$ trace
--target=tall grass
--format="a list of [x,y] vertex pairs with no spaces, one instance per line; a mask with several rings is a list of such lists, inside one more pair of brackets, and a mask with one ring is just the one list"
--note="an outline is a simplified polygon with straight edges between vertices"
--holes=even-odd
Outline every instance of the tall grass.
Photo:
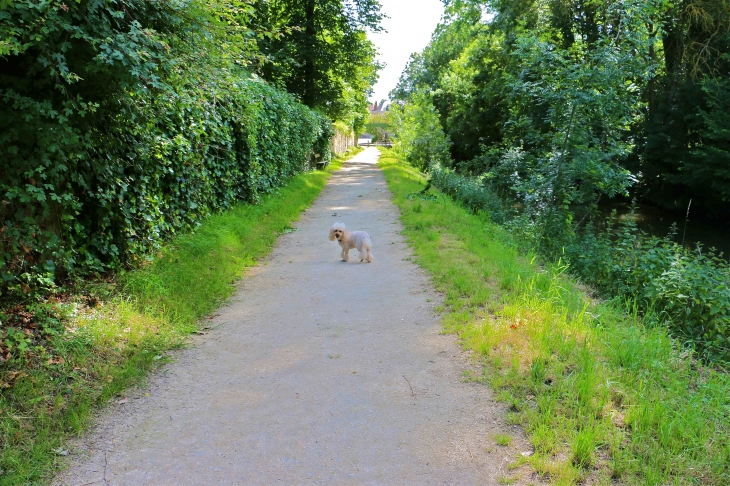
[[484,176],[476,177],[461,175],[434,162],[429,167],[430,183],[467,209],[489,215],[490,220],[504,225],[524,248],[536,249],[543,258],[554,259],[563,258],[570,262],[570,272],[605,296],[633,299],[643,312],[649,312],[686,344],[702,354],[703,360],[730,364],[730,264],[713,250],[700,247],[691,250],[673,241],[670,237],[651,237],[639,229],[631,219],[619,221],[610,216],[603,231],[597,231],[591,222],[582,228],[579,224],[566,224],[569,214],[562,211],[550,211],[540,214],[530,211],[519,214],[496,193],[494,183]]
[[668,336],[665,328],[651,325],[656,320],[630,300],[606,302],[593,301],[565,272],[565,264],[539,264],[533,255],[519,253],[506,230],[490,222],[490,216],[467,210],[433,189],[423,194],[426,183],[423,175],[394,156],[392,151],[383,150],[380,163],[400,211],[406,238],[414,250],[416,261],[430,273],[436,286],[445,295],[444,329],[459,335],[464,346],[477,354],[485,363],[484,379],[493,386],[498,397],[511,405],[507,420],[525,428],[535,453],[521,459],[552,484],[576,484],[590,479],[591,484],[633,484],[642,485],[693,484],[730,485],[730,378],[725,374],[704,366]]
[[101,281],[80,284],[72,295],[52,305],[65,331],[49,337],[51,345],[46,348],[32,349],[21,360],[1,364],[0,383],[12,384],[0,393],[0,486],[43,483],[52,472],[63,464],[65,439],[86,429],[95,409],[131,385],[142,381],[150,369],[167,360],[168,352],[183,345],[187,336],[198,329],[199,320],[212,312],[236,290],[235,283],[245,274],[245,270],[267,254],[278,237],[317,197],[330,175],[344,161],[343,157],[335,160],[326,171],[309,172],[295,177],[284,187],[263,199],[259,205],[242,205],[209,218],[193,233],[177,237],[139,269]]

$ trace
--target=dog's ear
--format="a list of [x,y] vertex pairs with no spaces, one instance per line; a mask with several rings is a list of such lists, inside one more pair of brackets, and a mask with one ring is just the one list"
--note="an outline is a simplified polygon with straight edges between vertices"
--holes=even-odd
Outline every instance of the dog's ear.
[[343,233],[341,238],[343,242],[349,242],[350,240],[350,234],[349,230],[345,229],[344,228]]
[[329,239],[330,241],[334,241],[336,239],[334,231],[334,226],[330,228],[329,233]]

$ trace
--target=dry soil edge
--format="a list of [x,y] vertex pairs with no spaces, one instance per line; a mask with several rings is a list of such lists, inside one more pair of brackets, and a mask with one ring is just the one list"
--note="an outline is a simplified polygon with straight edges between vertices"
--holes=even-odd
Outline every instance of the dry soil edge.
[[[504,408],[493,400],[487,386],[461,381],[462,373],[471,365],[453,337],[440,334],[440,323],[432,308],[442,301],[421,269],[410,260],[411,253],[402,236],[398,213],[377,162],[379,151],[370,147],[336,171],[316,203],[302,215],[295,232],[281,236],[269,258],[243,278],[236,296],[217,313],[211,334],[195,339],[191,347],[180,352],[175,362],[152,376],[146,389],[130,392],[129,399],[111,405],[96,421],[96,427],[74,445],[69,468],[52,482],[59,485],[226,484],[497,484],[500,477],[512,475],[506,466],[528,448],[517,430],[504,424]],[[339,262],[340,247],[327,239],[329,227],[336,221],[343,221],[350,230],[365,230],[372,236],[374,263]],[[512,447],[495,446],[494,434],[507,432],[516,437]]]

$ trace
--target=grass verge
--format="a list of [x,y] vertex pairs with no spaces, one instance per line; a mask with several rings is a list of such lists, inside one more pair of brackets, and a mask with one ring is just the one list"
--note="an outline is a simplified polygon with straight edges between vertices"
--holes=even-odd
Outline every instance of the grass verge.
[[484,375],[479,378],[493,387],[499,399],[509,404],[508,422],[523,426],[533,446],[535,454],[519,459],[552,484],[626,484],[649,485],[685,484],[730,485],[730,376],[704,366],[677,346],[664,328],[647,325],[656,320],[640,314],[632,301],[596,302],[583,288],[565,274],[561,263],[539,263],[533,255],[519,255],[507,231],[490,221],[488,215],[471,213],[434,189],[424,192],[426,178],[386,149],[381,149],[380,163],[400,211],[407,241],[413,247],[417,262],[430,273],[438,290],[445,295],[444,331],[458,334],[464,346],[484,361]]
[[[4,345],[16,355],[0,363],[0,485],[41,484],[65,461],[65,439],[87,428],[93,410],[130,386],[141,382],[149,370],[166,361],[168,352],[183,345],[187,336],[198,330],[200,319],[214,311],[235,291],[235,284],[244,274],[245,270],[267,254],[276,240],[318,196],[332,172],[340,167],[343,161],[361,149],[357,149],[334,160],[327,170],[301,174],[257,205],[242,205],[207,219],[196,232],[175,238],[142,268],[101,281],[78,284],[70,294],[28,307],[28,312],[15,313],[29,332],[18,331],[18,336]],[[37,331],[42,338],[43,346],[26,337]]]

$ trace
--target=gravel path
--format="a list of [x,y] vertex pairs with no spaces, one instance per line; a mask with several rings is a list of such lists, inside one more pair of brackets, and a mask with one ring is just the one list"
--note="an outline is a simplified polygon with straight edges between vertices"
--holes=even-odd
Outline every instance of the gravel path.
[[[383,175],[375,165],[379,151],[368,148],[335,173],[317,202],[300,217],[298,231],[282,236],[270,256],[243,279],[237,294],[211,322],[214,330],[177,355],[175,362],[151,377],[147,388],[130,392],[129,398],[111,406],[97,420],[97,426],[75,445],[70,467],[53,481],[58,485],[227,484],[494,484],[508,472],[506,466],[524,447],[496,447],[493,434],[509,432],[521,444],[517,430],[503,424],[504,409],[491,400],[488,388],[460,380],[469,363],[452,336],[442,335],[432,308],[440,302],[424,273],[410,259],[411,253],[400,234],[397,208],[393,205]],[[350,263],[339,262],[340,247],[326,238],[330,225],[342,220],[350,230],[366,230],[372,236],[374,263],[360,263],[352,249]]]

